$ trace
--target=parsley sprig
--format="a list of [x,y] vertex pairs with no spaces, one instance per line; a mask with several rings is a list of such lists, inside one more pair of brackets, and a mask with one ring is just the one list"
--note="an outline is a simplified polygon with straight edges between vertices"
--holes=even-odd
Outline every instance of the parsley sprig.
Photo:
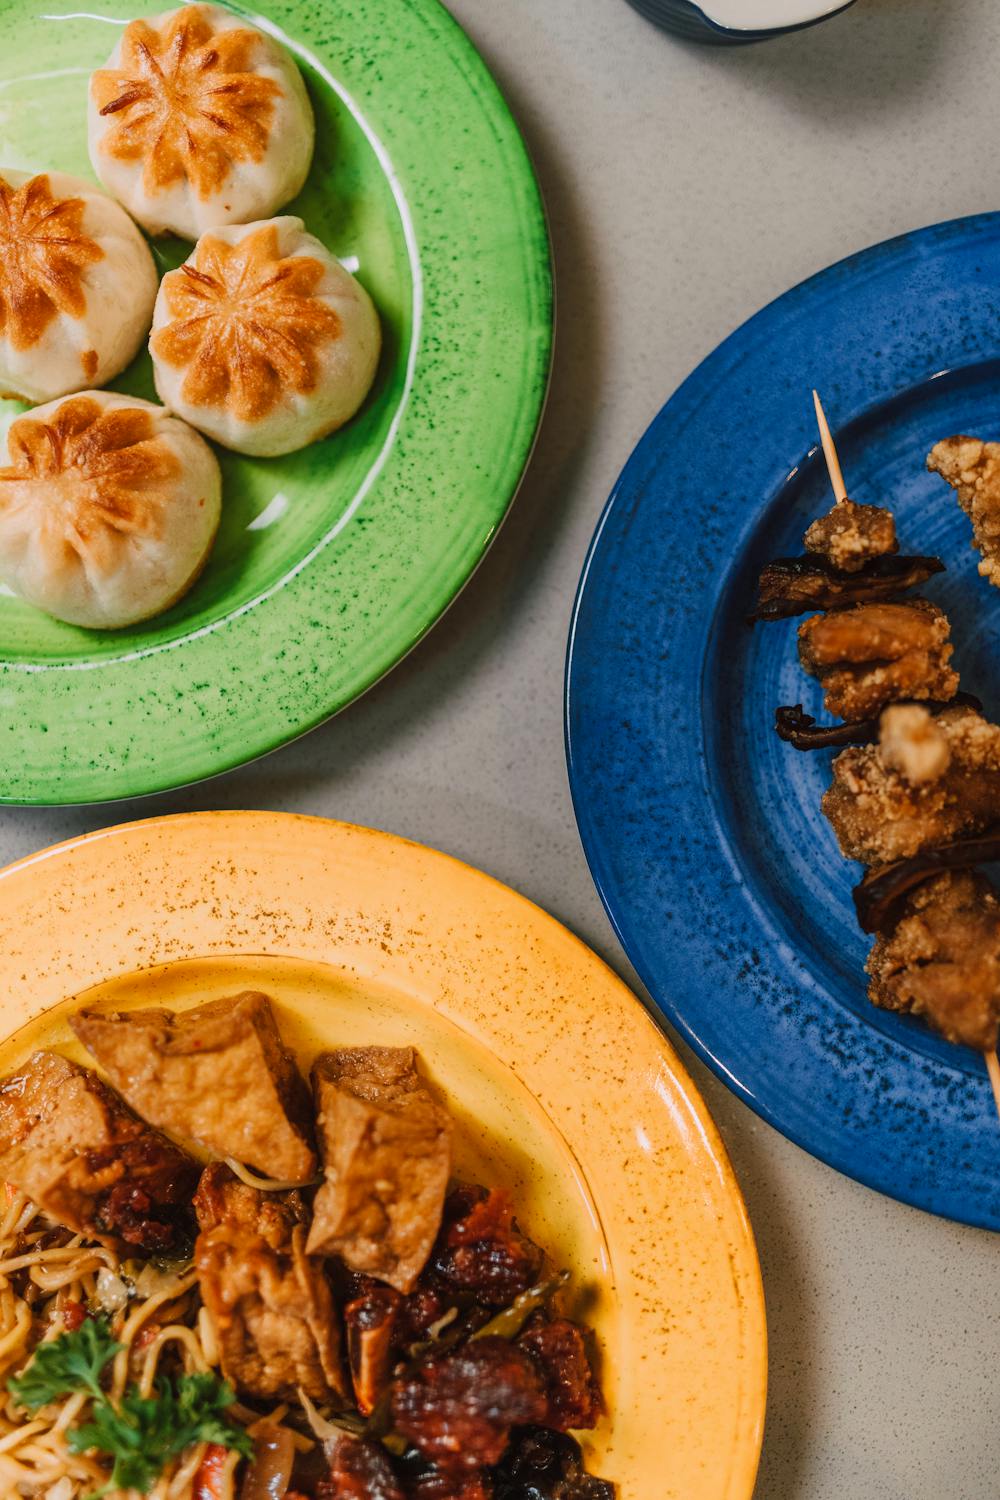
[[96,1399],[104,1398],[99,1379],[105,1368],[123,1346],[113,1338],[106,1322],[98,1319],[86,1319],[77,1330],[65,1333],[38,1346],[23,1374],[8,1381],[8,1388],[19,1405],[29,1411],[34,1411],[54,1401],[78,1392],[87,1392]]
[[7,1386],[20,1406],[31,1412],[64,1397],[81,1391],[93,1398],[88,1420],[68,1430],[65,1438],[72,1453],[93,1452],[114,1462],[107,1489],[146,1492],[168,1464],[194,1443],[208,1442],[232,1449],[249,1459],[253,1454],[253,1440],[227,1413],[235,1398],[232,1387],[211,1372],[187,1374],[175,1380],[161,1376],[151,1396],[143,1397],[133,1386],[115,1406],[99,1384],[104,1370],[121,1348],[104,1321],[89,1318],[77,1330],[40,1345],[22,1375],[10,1379]]
[[146,1492],[171,1461],[193,1444],[207,1442],[235,1450],[248,1459],[253,1456],[253,1439],[226,1414],[234,1399],[233,1388],[209,1372],[184,1375],[175,1382],[164,1376],[158,1383],[154,1394],[145,1399],[134,1389],[125,1393],[118,1408],[104,1398],[94,1403],[89,1421],[69,1430],[66,1441],[74,1454],[93,1450],[114,1459],[110,1488]]

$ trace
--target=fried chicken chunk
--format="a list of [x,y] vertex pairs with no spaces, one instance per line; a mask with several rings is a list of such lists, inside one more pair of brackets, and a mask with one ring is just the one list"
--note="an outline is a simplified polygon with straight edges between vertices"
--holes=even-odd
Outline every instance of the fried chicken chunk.
[[983,1051],[996,1049],[1000,1027],[1000,902],[991,883],[978,870],[944,873],[917,887],[907,898],[893,931],[878,936],[865,966],[870,977],[869,998],[880,1007],[919,1015],[949,1041]]
[[857,504],[849,499],[844,499],[834,506],[829,513],[813,522],[806,531],[804,541],[807,550],[826,557],[833,566],[845,572],[855,572],[872,558],[896,553],[899,548],[892,511],[880,507]]
[[308,1093],[293,1059],[280,1039],[270,1000],[263,994],[248,991],[177,1013],[155,1008],[118,1013],[81,1011],[70,1020],[75,1032],[129,1103],[154,1125],[201,1143],[217,1156],[229,1157],[285,1182],[306,1183],[315,1175],[317,1162],[311,1141]]
[[413,1048],[365,1047],[324,1053],[315,1062],[312,1074],[325,1180],[317,1193],[308,1245],[309,1254],[339,1255],[349,1269],[373,1276],[402,1292],[410,1292],[431,1251],[439,1228],[451,1164],[451,1121],[418,1076]]
[[194,1203],[200,1231],[195,1256],[203,1300],[210,1314],[220,1346],[223,1371],[240,1392],[262,1399],[296,1400],[299,1386],[316,1402],[327,1402],[345,1392],[340,1360],[339,1331],[332,1295],[322,1264],[305,1255],[308,1213],[298,1190],[263,1193],[240,1182],[223,1163],[213,1163],[204,1170]]
[[993,584],[1000,586],[1000,443],[982,441],[973,437],[957,436],[940,441],[935,445],[927,459],[928,469],[941,475],[956,492],[960,504],[972,521],[973,545],[983,554],[978,571]]
[[833,783],[824,796],[821,808],[834,827],[843,856],[873,866],[909,857],[961,835],[981,831],[996,822],[1000,813],[1000,729],[969,707],[950,706],[934,718],[918,705],[895,705],[882,715],[879,744],[846,748],[833,762]]
[[69,1229],[123,1252],[168,1250],[186,1230],[191,1196],[197,1178],[198,1166],[169,1141],[135,1117],[96,1074],[53,1052],[37,1051],[19,1073],[0,1084],[0,1176],[16,1185],[52,1218]]
[[872,717],[889,703],[912,697],[946,702],[955,696],[959,683],[958,675],[949,665],[953,650],[948,619],[935,605],[921,598],[907,602],[867,604],[808,618],[799,628],[799,654],[804,670],[822,681],[827,709],[836,716],[852,721]]

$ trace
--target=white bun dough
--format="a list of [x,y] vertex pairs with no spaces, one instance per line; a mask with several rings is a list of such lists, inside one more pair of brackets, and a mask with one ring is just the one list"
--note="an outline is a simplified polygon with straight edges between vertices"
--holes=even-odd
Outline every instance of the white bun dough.
[[37,402],[108,382],[134,357],[149,330],[158,281],[154,260],[142,235],[120,206],[90,183],[56,172],[33,174],[0,167],[0,394]]
[[210,550],[220,517],[221,477],[215,453],[196,432],[152,403],[108,392],[86,391],[37,408],[13,421],[6,438],[8,467],[0,467],[0,579],[19,596],[62,621],[99,630],[129,625],[163,611],[183,595],[199,575]]
[[271,215],[299,192],[310,168],[315,132],[313,113],[301,75],[290,54],[277,42],[241,18],[213,6],[197,4],[128,24],[105,67],[91,75],[88,111],[88,141],[92,165],[101,182],[151,234],[170,232],[192,241],[216,225],[244,222]]
[[355,414],[371,387],[380,355],[381,331],[377,313],[365,289],[295,217],[217,229],[201,238],[185,265],[163,277],[155,308],[150,342],[157,393],[168,408],[228,448],[260,457],[291,452],[334,431]]

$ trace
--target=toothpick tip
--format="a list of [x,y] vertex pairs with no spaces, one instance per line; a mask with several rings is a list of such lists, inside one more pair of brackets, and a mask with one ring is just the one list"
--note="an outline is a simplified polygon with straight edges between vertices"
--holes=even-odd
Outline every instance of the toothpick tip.
[[837,505],[841,503],[848,497],[836,448],[818,392],[814,387],[813,397],[822,446],[831,484]]

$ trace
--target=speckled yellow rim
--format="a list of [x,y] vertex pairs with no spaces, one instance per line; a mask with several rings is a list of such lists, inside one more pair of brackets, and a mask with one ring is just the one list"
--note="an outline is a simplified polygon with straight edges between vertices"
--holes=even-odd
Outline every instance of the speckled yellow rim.
[[618,1483],[621,1500],[748,1500],[754,1487],[765,1407],[766,1341],[763,1295],[753,1238],[737,1183],[714,1125],[677,1056],[632,994],[598,958],[556,921],[504,885],[440,853],[366,828],[280,814],[219,812],[158,819],[116,827],[47,850],[0,871],[0,1031],[9,1038],[4,1065],[40,1030],[56,1037],[62,1019],[43,1014],[91,985],[108,985],[138,1001],[165,988],[207,996],[251,973],[262,988],[272,988],[301,1050],[303,1036],[406,1036],[456,1108],[468,1138],[479,1128],[515,1186],[528,1224],[573,1271],[582,1309],[597,1331],[610,1416],[586,1444],[593,1469]]

